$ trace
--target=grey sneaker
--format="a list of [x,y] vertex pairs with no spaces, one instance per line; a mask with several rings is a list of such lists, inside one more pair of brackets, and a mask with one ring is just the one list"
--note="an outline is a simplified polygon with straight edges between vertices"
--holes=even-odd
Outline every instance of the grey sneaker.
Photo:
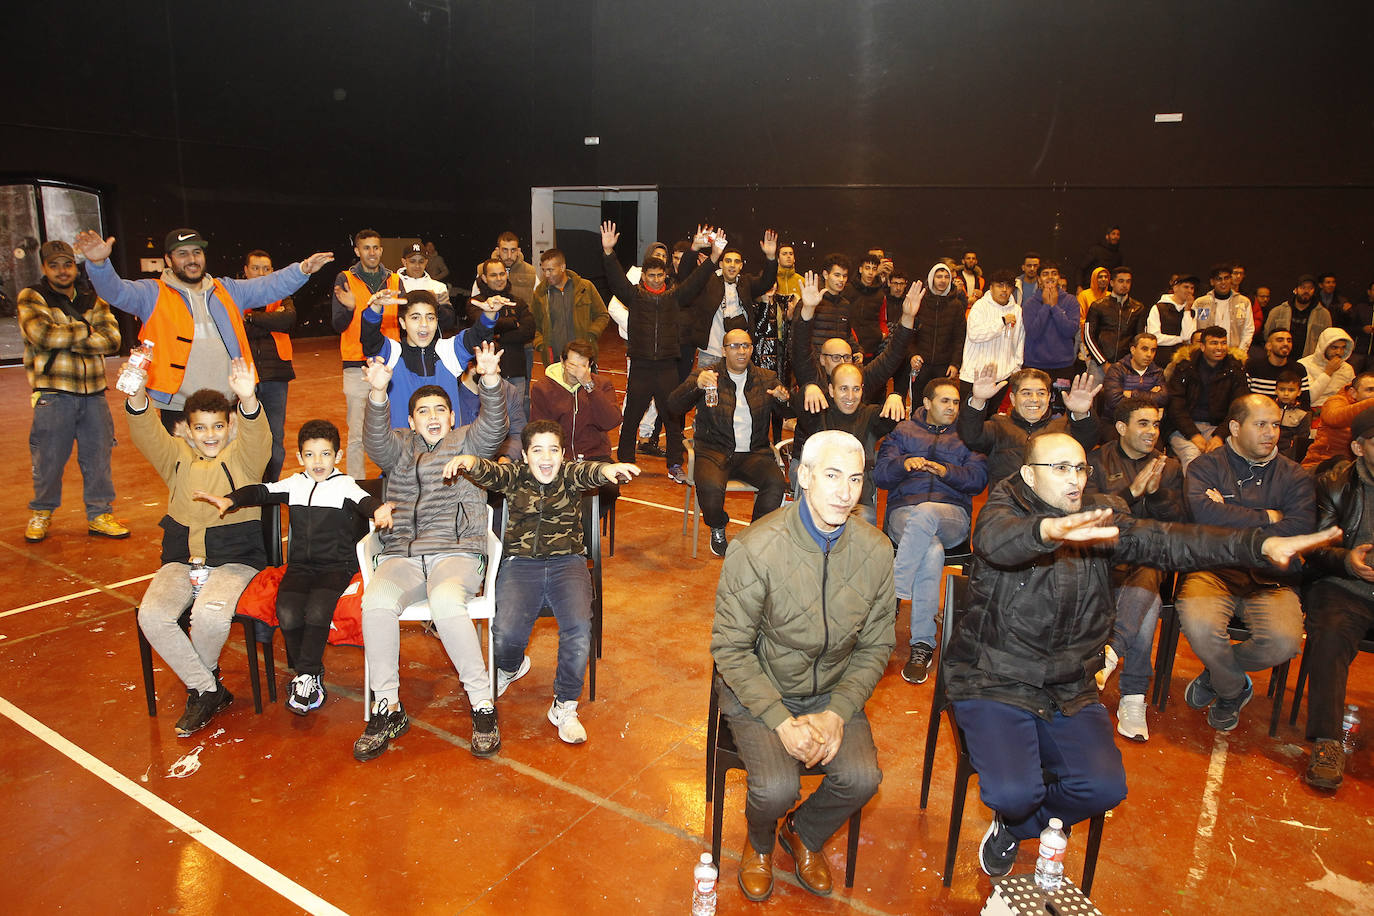
[[674,464],[667,468],[667,475],[674,483],[686,485],[686,477],[682,465],[678,464]]
[[1218,730],[1224,732],[1230,732],[1238,726],[1240,710],[1253,698],[1253,683],[1247,675],[1246,681],[1241,693],[1236,698],[1226,698],[1218,697],[1209,710],[1207,715],[1208,723]]
[[390,741],[403,735],[409,728],[408,718],[400,701],[392,708],[386,699],[377,699],[374,703],[365,731],[354,744],[353,753],[356,760],[364,762],[374,759],[382,754],[387,748]]
[[1120,735],[1141,743],[1148,741],[1149,736],[1146,718],[1146,708],[1144,695],[1137,694],[1121,696],[1117,711],[1118,721],[1117,730]]
[[497,669],[497,697],[503,696],[510,684],[524,676],[531,669],[531,658],[525,654],[518,669],[514,672],[508,672],[501,669]]
[[1317,739],[1305,776],[1306,782],[1313,787],[1330,790],[1336,790],[1343,780],[1343,771],[1345,763],[1345,753],[1340,742],[1333,739]]
[[500,750],[501,742],[495,709],[490,703],[484,703],[471,711],[473,730],[470,745],[471,752],[477,757],[490,757]]
[[1210,672],[1204,668],[1203,672],[1191,681],[1186,688],[1184,696],[1185,701],[1192,709],[1205,709],[1217,700],[1217,694],[1211,685]]
[[577,710],[578,704],[577,700],[559,701],[555,699],[548,711],[547,716],[550,722],[557,727],[559,739],[566,743],[573,744],[584,743],[587,739],[587,734],[578,717]]
[[994,812],[994,817],[984,836],[980,849],[979,859],[982,870],[991,877],[1002,877],[1010,873],[1014,865],[1019,848],[1019,842],[1012,837],[1001,822],[1000,815]]
[[933,656],[933,647],[924,643],[918,643],[910,647],[910,657],[901,672],[902,678],[910,684],[921,684],[927,680],[929,669]]

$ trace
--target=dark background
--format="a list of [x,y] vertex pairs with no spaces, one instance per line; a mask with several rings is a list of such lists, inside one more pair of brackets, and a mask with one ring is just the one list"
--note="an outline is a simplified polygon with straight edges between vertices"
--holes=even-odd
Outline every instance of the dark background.
[[[0,119],[0,174],[72,180],[104,189],[112,206],[117,265],[127,274],[172,226],[191,225],[208,236],[212,271],[235,273],[247,248],[265,247],[280,264],[324,248],[351,263],[349,234],[367,225],[385,234],[433,237],[456,276],[487,254],[498,231],[514,227],[529,252],[529,187],[536,185],[658,185],[661,234],[680,238],[702,219],[723,225],[748,253],[766,225],[801,243],[802,267],[826,252],[886,245],[913,275],[969,243],[987,268],[1014,267],[1028,247],[1076,266],[1108,224],[1120,223],[1139,298],[1150,299],[1172,269],[1203,273],[1213,260],[1234,258],[1248,264],[1247,292],[1266,283],[1281,301],[1298,273],[1335,270],[1347,295],[1359,297],[1374,276],[1369,227],[1374,205],[1374,70],[1367,44],[1372,14],[1358,3],[1195,2],[786,2],[655,4],[617,0],[410,2],[402,0],[214,3],[74,1],[15,5],[6,12],[8,93]],[[323,302],[332,269],[297,297]],[[1154,124],[1155,112],[1184,112],[1182,124]]]

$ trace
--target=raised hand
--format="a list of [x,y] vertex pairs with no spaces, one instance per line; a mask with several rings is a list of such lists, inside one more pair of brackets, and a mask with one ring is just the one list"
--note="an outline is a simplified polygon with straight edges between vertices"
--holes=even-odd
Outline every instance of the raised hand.
[[1063,399],[1065,406],[1070,413],[1082,415],[1091,412],[1094,399],[1102,389],[1102,385],[1095,382],[1091,375],[1085,372],[1074,378],[1070,390],[1063,393]]
[[394,503],[390,502],[385,502],[374,511],[372,518],[374,526],[378,529],[390,529],[393,525],[392,513],[394,508]]
[[1344,536],[1340,527],[1332,526],[1315,533],[1289,537],[1274,537],[1266,538],[1261,546],[1262,553],[1273,565],[1281,569],[1286,568],[1294,557],[1324,545],[1338,542]]
[[231,390],[238,398],[245,411],[251,414],[256,408],[256,381],[252,364],[246,358],[232,359],[230,363],[229,386]]
[[692,244],[693,249],[703,249],[709,247],[710,243],[710,236],[714,230],[708,225],[699,224],[696,232],[693,237]]
[[379,357],[374,357],[367,361],[365,368],[365,377],[372,389],[377,392],[386,393],[392,378],[392,369]]
[[333,252],[318,252],[305,259],[300,263],[300,270],[306,275],[311,275],[317,272],[325,265],[335,260]]
[[232,506],[232,501],[226,496],[220,496],[214,495],[202,490],[194,490],[192,494],[194,500],[208,503],[215,506],[219,511],[219,517],[222,519]]
[[479,345],[474,355],[477,371],[483,378],[484,384],[487,379],[495,379],[489,387],[493,387],[498,383],[500,376],[500,359],[505,351],[496,349],[496,344],[490,340]]
[[369,298],[367,306],[377,313],[382,314],[386,306],[406,304],[406,300],[403,294],[398,291],[387,288],[383,288]]
[[609,255],[613,254],[615,246],[618,241],[620,236],[617,230],[616,225],[613,221],[604,221],[601,225],[600,229],[601,233],[601,241],[604,254]]
[[1130,491],[1134,497],[1138,498],[1143,495],[1157,493],[1162,479],[1162,472],[1167,460],[1166,456],[1159,455],[1146,464],[1135,476],[1130,487]]
[[717,229],[711,247],[712,252],[711,257],[712,261],[718,261],[728,244],[726,235],[723,230]]
[[445,465],[442,472],[443,479],[450,480],[462,473],[470,472],[475,466],[477,458],[472,455],[459,455],[449,460]]
[[894,420],[899,422],[907,418],[907,413],[904,400],[900,394],[895,392],[888,395],[884,402],[883,408],[880,414],[881,417]]
[[801,286],[801,317],[803,321],[810,321],[814,315],[815,310],[823,300],[823,293],[820,278],[814,271],[808,271],[804,276]]
[[1119,529],[1114,525],[1110,525],[1113,513],[1109,507],[1076,513],[1061,517],[1047,517],[1041,521],[1040,531],[1042,540],[1049,542],[1054,541],[1087,542],[1113,539],[1119,535]]
[[640,475],[640,468],[632,463],[614,463],[601,468],[607,482],[616,483],[627,483],[633,478]]
[[976,372],[972,385],[971,396],[975,399],[985,402],[994,397],[1001,387],[997,376],[996,364],[988,363]]
[[774,260],[776,256],[778,240],[778,235],[776,231],[770,229],[765,231],[760,246],[763,253],[768,260]]
[[342,305],[350,309],[356,308],[356,299],[349,285],[345,284],[334,288],[334,295]]
[[808,384],[805,389],[803,403],[804,409],[808,412],[817,413],[828,408],[829,404],[820,387],[814,384]]
[[99,234],[91,230],[83,230],[77,234],[74,243],[74,247],[83,254],[87,261],[94,263],[101,263],[109,257],[116,239],[112,236],[102,239]]

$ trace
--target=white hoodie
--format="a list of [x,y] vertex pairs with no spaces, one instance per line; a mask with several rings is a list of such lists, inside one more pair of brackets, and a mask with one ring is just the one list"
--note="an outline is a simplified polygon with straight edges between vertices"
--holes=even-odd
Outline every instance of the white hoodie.
[[1329,397],[1354,381],[1354,370],[1346,361],[1331,375],[1326,370],[1328,359],[1325,355],[1329,346],[1338,341],[1346,341],[1345,355],[1347,360],[1353,349],[1353,341],[1347,333],[1339,328],[1331,327],[1322,332],[1313,353],[1298,361],[1306,369],[1311,406],[1318,410]]

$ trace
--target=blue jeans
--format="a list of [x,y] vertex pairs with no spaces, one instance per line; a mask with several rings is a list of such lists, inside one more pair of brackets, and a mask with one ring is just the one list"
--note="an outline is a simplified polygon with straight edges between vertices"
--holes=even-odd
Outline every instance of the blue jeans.
[[1117,612],[1110,645],[1123,658],[1120,679],[1120,695],[1145,695],[1153,674],[1151,659],[1155,630],[1162,608],[1160,593],[1161,571],[1151,567],[1135,567],[1129,571],[1121,582],[1113,584]]
[[533,625],[543,607],[551,608],[559,625],[559,641],[554,686],[555,698],[560,701],[577,700],[582,692],[591,646],[591,580],[585,555],[544,558],[507,557],[503,559],[496,583],[497,614],[493,625],[497,668],[509,672],[518,671],[528,644]]
[[[1070,717],[1056,711],[1048,722],[1018,707],[990,700],[965,700],[952,703],[959,726],[964,732],[971,761],[979,777],[980,796],[984,804],[998,813],[1011,835],[1019,841],[1038,836],[1053,816],[1070,826],[1113,808],[1127,797],[1127,785],[1121,755],[1115,743],[1111,716],[1101,703],[1092,703]],[[1054,773],[1059,781],[1046,785],[1042,769]]]
[[887,531],[898,543],[894,564],[894,580],[898,599],[911,600],[911,646],[920,643],[934,647],[936,630],[935,617],[939,609],[940,577],[944,567],[945,549],[959,545],[968,538],[970,531],[970,515],[962,507],[946,503],[927,502],[893,509],[887,515]]
[[266,482],[274,482],[278,480],[285,461],[284,429],[289,381],[259,381],[257,388],[258,399],[262,404],[272,436],[272,446],[271,457],[265,469],[262,480]]
[[111,450],[114,443],[114,427],[105,394],[83,395],[43,391],[34,405],[29,442],[31,454],[34,497],[28,506],[32,510],[54,510],[60,506],[63,474],[75,441],[78,462],[83,478],[83,493],[88,521],[111,511],[115,494],[111,474]]
[[[1193,651],[1206,666],[1213,688],[1220,698],[1234,699],[1244,691],[1248,672],[1262,671],[1294,658],[1301,647],[1304,625],[1303,611],[1297,594],[1292,587],[1266,585],[1256,582],[1247,570],[1223,569],[1187,573],[1179,588],[1176,603],[1181,629]],[[1227,627],[1233,617],[1239,617],[1252,634],[1245,641],[1232,644]]]

